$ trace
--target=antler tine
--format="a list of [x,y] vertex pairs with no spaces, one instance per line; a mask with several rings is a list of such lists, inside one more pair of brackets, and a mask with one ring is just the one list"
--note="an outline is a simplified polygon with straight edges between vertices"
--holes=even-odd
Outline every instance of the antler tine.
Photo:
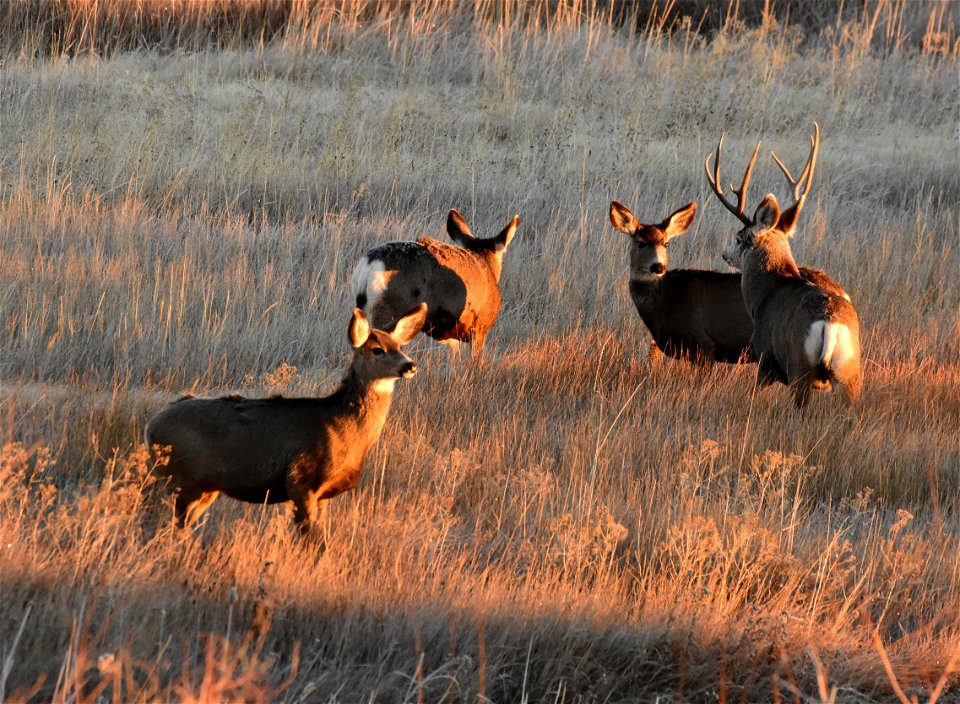
[[744,212],[746,190],[750,181],[752,174],[758,155],[761,144],[759,140],[755,150],[749,163],[745,171],[739,190],[735,189],[731,183],[731,190],[738,196],[739,210],[741,214]]
[[752,171],[756,160],[760,145],[759,142],[749,165],[739,191],[731,187],[738,198],[738,205],[734,206],[724,195],[721,185],[720,162],[724,134],[721,134],[716,151],[715,158],[714,171],[711,175],[710,164],[711,154],[707,154],[704,164],[707,178],[711,188],[722,204],[748,227],[754,223],[744,214],[744,204],[743,195],[749,182]]
[[811,146],[810,153],[802,172],[798,178],[794,179],[785,164],[771,151],[771,156],[781,170],[793,189],[795,203],[782,212],[779,222],[779,227],[786,232],[792,233],[801,210],[810,191],[815,170],[819,145],[819,125],[814,121],[814,134],[810,139]]
[[[810,138],[811,144],[811,151],[800,177],[796,179],[793,178],[791,173],[785,164],[775,154],[771,149],[771,156],[793,188],[794,200],[799,201],[802,195],[804,197],[808,195],[812,182],[813,172],[815,168],[819,142],[819,125],[814,121],[815,134]],[[801,187],[804,189],[801,194]]]
[[810,190],[816,166],[819,144],[819,124],[815,121],[813,122],[814,130],[814,134],[811,138],[811,148],[810,155],[801,178],[806,174],[806,181],[803,193],[801,195],[802,199],[806,197]]
[[775,153],[771,150],[771,156],[781,170],[788,181],[793,187],[794,200],[799,200],[800,194],[800,184],[808,172],[807,167],[801,175],[800,179],[794,179],[786,165],[777,157]]

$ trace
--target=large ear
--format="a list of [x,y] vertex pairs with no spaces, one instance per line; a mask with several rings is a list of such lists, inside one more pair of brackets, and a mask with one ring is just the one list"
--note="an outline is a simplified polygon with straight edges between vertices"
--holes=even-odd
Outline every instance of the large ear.
[[493,240],[495,252],[504,252],[514,237],[518,228],[519,220],[519,215],[515,215],[511,223],[498,234]]
[[776,198],[773,194],[767,194],[758,207],[754,215],[754,224],[759,225],[766,229],[775,227],[780,217],[780,210],[778,202]]
[[469,241],[474,239],[474,236],[465,220],[455,208],[449,212],[446,226],[449,237],[457,244],[465,247]]
[[696,202],[691,202],[669,216],[661,225],[661,229],[668,240],[685,232],[691,225],[693,221],[697,210],[697,206]]
[[357,348],[361,347],[369,337],[370,331],[370,326],[364,313],[360,308],[355,308],[354,312],[348,328],[348,338],[352,347]]
[[609,217],[614,228],[621,232],[632,236],[640,225],[631,210],[628,207],[617,201],[612,201],[610,205]]
[[777,229],[789,237],[793,237],[795,233],[799,213],[806,196],[801,195],[799,200],[793,205],[784,210],[778,218]]
[[391,337],[401,345],[406,345],[420,332],[426,320],[427,312],[427,304],[422,301],[419,305],[399,320],[391,333]]

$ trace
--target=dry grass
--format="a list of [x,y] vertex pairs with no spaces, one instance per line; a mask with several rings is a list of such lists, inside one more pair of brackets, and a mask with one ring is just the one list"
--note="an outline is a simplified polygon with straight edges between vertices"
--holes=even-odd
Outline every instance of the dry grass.
[[[679,2],[653,12],[643,3],[348,3],[183,3],[167,24],[149,24],[149,2],[106,29],[89,18],[117,4],[9,2],[0,14],[4,53],[0,84],[0,541],[0,700],[17,700],[554,701],[957,701],[960,630],[960,267],[956,15],[949,3],[853,2],[817,17],[772,6],[765,15],[750,3],[722,20]],[[393,413],[357,490],[332,502],[330,548],[320,556],[294,538],[285,511],[220,501],[198,532],[173,530],[138,441],[146,418],[182,391],[309,394],[329,390],[345,360],[349,272],[362,251],[375,242],[438,233],[448,208],[460,208],[478,233],[491,233],[517,211],[522,224],[503,266],[504,309],[483,361],[455,363],[424,339],[413,348],[424,373],[399,387]],[[800,161],[812,119],[822,126],[821,166],[794,248],[800,262],[824,268],[850,292],[863,320],[866,387],[857,413],[826,397],[798,416],[784,387],[754,390],[754,368],[649,362],[647,336],[626,294],[626,245],[605,219],[612,197],[652,220],[695,198],[703,206],[692,231],[670,248],[673,265],[720,268],[719,250],[736,229],[733,218],[711,201],[700,164],[725,129],[731,169],[761,137],[790,163]],[[755,177],[754,196],[783,187],[768,159]]]

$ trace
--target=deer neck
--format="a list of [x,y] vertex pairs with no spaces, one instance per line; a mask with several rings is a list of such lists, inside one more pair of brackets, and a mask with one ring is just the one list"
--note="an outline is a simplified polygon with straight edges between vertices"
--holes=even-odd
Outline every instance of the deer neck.
[[802,279],[801,275],[785,238],[768,238],[744,253],[745,260],[742,270],[742,285],[745,301],[754,309],[774,291],[785,278]]
[[341,415],[345,422],[372,434],[375,438],[383,427],[391,405],[394,385],[397,379],[378,379],[371,382],[361,379],[351,366],[335,394],[339,398],[342,409]]
[[657,319],[657,314],[663,310],[664,293],[663,288],[665,277],[653,278],[634,278],[629,278],[629,290],[633,301],[645,323],[649,326],[651,321]]
[[495,280],[499,283],[502,270],[503,251],[498,252],[490,251],[486,251],[481,254],[481,256],[493,274]]

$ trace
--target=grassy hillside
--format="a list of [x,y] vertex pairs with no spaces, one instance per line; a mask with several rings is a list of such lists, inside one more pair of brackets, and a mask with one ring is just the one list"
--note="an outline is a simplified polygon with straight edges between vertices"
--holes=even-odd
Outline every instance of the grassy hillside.
[[[947,2],[742,3],[448,2],[46,2],[15,0],[0,9],[0,597],[0,699],[20,700],[545,701],[947,701],[960,699],[960,172],[957,168],[959,14]],[[375,242],[442,235],[446,212],[456,206],[480,235],[493,235],[519,212],[520,231],[504,260],[502,313],[480,361],[455,360],[425,337],[410,346],[422,374],[399,385],[391,416],[357,490],[331,502],[329,547],[322,555],[293,536],[286,509],[218,501],[199,530],[176,530],[139,440],[147,418],[182,392],[307,395],[331,391],[348,359],[349,278],[354,262]],[[799,263],[823,268],[849,291],[862,321],[865,387],[860,408],[821,396],[800,416],[783,386],[756,389],[754,366],[698,366],[648,358],[649,337],[628,297],[626,240],[606,220],[610,200],[619,199],[650,223],[694,199],[701,205],[693,229],[670,246],[671,266],[724,269],[719,253],[739,226],[709,192],[702,161],[725,131],[725,174],[735,179],[759,138],[765,144],[748,201],[788,191],[765,149],[802,164],[813,119],[823,131],[818,172],[792,248]]]

